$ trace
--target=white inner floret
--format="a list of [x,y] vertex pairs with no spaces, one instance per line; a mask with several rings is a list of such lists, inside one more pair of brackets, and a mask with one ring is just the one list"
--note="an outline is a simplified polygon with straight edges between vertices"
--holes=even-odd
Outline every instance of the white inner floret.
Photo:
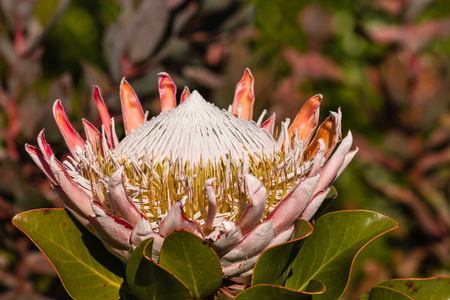
[[214,161],[229,157],[246,160],[249,154],[266,154],[276,152],[280,150],[274,138],[266,131],[262,129],[254,123],[238,118],[206,101],[202,97],[198,92],[194,91],[187,100],[174,109],[169,110],[153,118],[124,138],[112,152],[117,157],[129,157],[134,156],[141,157],[151,152],[155,161],[161,161],[170,155],[173,160],[181,159],[182,161],[197,164],[202,160],[203,162]]

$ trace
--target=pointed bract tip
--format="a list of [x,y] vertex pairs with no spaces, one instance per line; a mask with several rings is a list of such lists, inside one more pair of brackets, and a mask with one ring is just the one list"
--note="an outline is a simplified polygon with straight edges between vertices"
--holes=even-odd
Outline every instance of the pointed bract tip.
[[168,73],[164,72],[160,72],[156,74],[159,76],[164,77],[170,77]]
[[39,133],[38,135],[38,139],[45,134],[45,128],[43,128]]
[[252,120],[253,114],[253,106],[255,98],[254,93],[254,81],[253,76],[248,68],[247,68],[244,73],[243,77],[239,82],[236,87],[231,113],[236,116],[240,116],[243,119],[248,121]]
[[176,91],[177,89],[173,81],[169,75],[170,74],[164,73],[166,72],[161,72],[157,74],[160,76],[158,82],[158,88],[160,96],[161,104],[161,112],[172,109],[176,107]]
[[99,96],[100,94],[100,90],[98,86],[97,85],[93,85],[94,91],[94,96]]
[[347,139],[353,141],[353,137],[351,131],[352,130],[349,130],[346,137],[343,139]]
[[63,110],[62,103],[61,105],[61,101],[62,100],[58,99],[54,102],[53,107],[53,112],[54,114],[59,111],[62,110]]
[[244,74],[243,78],[247,77],[245,76],[250,76],[252,80],[254,79],[253,74],[252,76],[251,70],[247,67],[244,72]]
[[94,98],[97,103],[102,102],[104,102],[102,98],[100,90],[98,86],[96,85],[92,86],[94,87]]
[[91,201],[91,206],[94,213],[96,217],[106,215],[105,209],[103,207],[98,201],[92,200]]
[[75,159],[79,159],[76,153],[76,148],[84,149],[85,142],[80,136],[77,131],[73,128],[65,112],[60,99],[55,101],[53,108],[53,112],[54,118],[61,133],[71,153]]
[[185,86],[181,95],[180,104],[184,102],[190,95],[190,91],[188,87],[186,86]]
[[123,78],[121,82],[120,89],[120,95],[122,111],[125,129],[126,135],[130,134],[134,130],[140,127],[144,122],[145,115],[142,108],[141,104],[135,92],[129,83]]
[[272,114],[261,126],[261,128],[267,130],[271,136],[272,135],[273,135],[275,125],[276,113],[272,113]]

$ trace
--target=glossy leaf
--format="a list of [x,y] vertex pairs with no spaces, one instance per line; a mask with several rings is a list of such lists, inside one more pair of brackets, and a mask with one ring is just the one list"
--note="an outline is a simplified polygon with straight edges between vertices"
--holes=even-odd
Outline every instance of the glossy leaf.
[[[301,300],[312,300],[314,294],[318,294],[324,291],[325,286],[321,282],[321,291],[317,292],[306,292],[298,291],[275,285],[264,284],[258,285],[253,286],[249,288],[238,294],[239,295],[233,299],[237,300],[251,300],[255,299],[262,300],[280,299]],[[316,285],[317,281],[313,284]]]
[[284,272],[293,259],[293,255],[297,254],[303,242],[305,237],[309,236],[313,231],[313,227],[308,221],[301,219],[297,219],[293,236],[291,241],[272,247],[265,251],[258,260],[255,265],[252,281],[252,285],[263,284],[271,284],[282,285],[285,281],[285,276],[281,276],[286,273]]
[[63,209],[38,209],[16,215],[13,219],[13,224],[25,233],[40,249],[47,257],[57,271],[60,278],[69,295],[75,299],[118,299],[125,274],[122,262],[105,249],[101,241],[87,230],[76,220]]
[[192,299],[192,295],[188,288],[177,278],[161,266],[150,259],[152,250],[153,238],[150,238],[139,245],[132,253],[128,261],[126,272],[127,283],[132,293],[140,299],[153,299],[157,300],[164,299]]
[[[386,287],[373,287],[371,291],[369,296],[368,296],[367,300],[412,300],[414,299],[410,297],[405,294],[398,291],[394,289]],[[417,298],[420,299],[425,299],[423,298]]]
[[450,277],[444,277],[440,278],[409,279],[395,279],[386,281],[379,284],[361,297],[360,299],[364,300],[368,299],[373,300],[382,299],[377,296],[378,294],[377,288],[382,287],[388,288],[397,291],[417,300],[422,299],[433,300],[450,299]]
[[292,289],[299,290],[304,290],[312,279],[319,280],[325,283],[326,291],[324,294],[314,296],[314,299],[339,299],[345,290],[353,262],[356,256],[362,248],[375,238],[397,227],[397,222],[385,216],[378,213],[367,211],[340,211],[327,214],[317,220],[315,225],[313,234],[307,238],[295,259],[286,272],[291,275],[287,278],[285,286]]
[[222,280],[222,269],[219,258],[206,242],[191,232],[183,230],[176,230],[169,235],[165,240],[161,250],[161,254],[159,263],[169,271],[171,272],[187,285],[196,299],[201,299],[216,292],[220,287]]

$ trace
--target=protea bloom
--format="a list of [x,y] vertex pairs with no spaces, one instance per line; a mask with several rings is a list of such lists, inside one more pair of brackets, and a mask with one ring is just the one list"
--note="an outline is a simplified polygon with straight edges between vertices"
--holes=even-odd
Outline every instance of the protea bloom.
[[182,93],[180,105],[176,105],[176,88],[169,75],[160,72],[159,87],[162,113],[148,121],[137,97],[129,84],[124,79],[119,87],[126,137],[119,143],[113,121],[96,86],[94,95],[103,125],[100,131],[83,118],[86,139],[81,138],[71,125],[58,99],[52,108],[55,120],[71,153],[67,161],[58,161],[44,137],[44,129],[38,136],[38,147],[26,145],[26,149],[36,163],[49,178],[68,209],[79,221],[101,239],[106,248],[125,262],[138,244],[149,237],[154,237],[152,260],[157,261],[164,238],[177,229],[186,229],[205,239],[220,257],[225,276],[250,275],[258,256],[267,248],[290,240],[296,218],[310,219],[324,200],[331,185],[353,158],[357,150],[351,151],[352,137],[350,132],[341,142],[341,112],[333,113],[318,127],[319,107],[323,96],[317,94],[307,101],[290,126],[288,120],[282,123],[278,139],[274,138],[275,113],[263,123],[264,113],[257,122],[252,121],[254,96],[252,76],[248,68],[236,89],[234,100],[228,111],[222,110],[207,102],[195,91],[191,94],[186,87]]

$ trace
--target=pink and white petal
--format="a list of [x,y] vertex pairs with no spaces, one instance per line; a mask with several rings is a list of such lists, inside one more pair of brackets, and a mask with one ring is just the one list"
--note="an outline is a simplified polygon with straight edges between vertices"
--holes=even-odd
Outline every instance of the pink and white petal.
[[253,272],[253,268],[255,264],[259,257],[259,255],[256,255],[252,257],[245,260],[239,261],[222,268],[224,275],[228,277],[241,276],[251,275]]
[[158,82],[158,88],[160,96],[161,104],[161,112],[172,109],[176,107],[176,87],[173,81],[170,76],[166,73],[165,72],[161,72],[156,75],[160,76]]
[[143,124],[145,116],[142,107],[138,98],[136,94],[132,88],[126,80],[123,78],[120,87],[120,93],[121,105],[126,136],[134,130],[138,128]]
[[355,155],[356,155],[359,150],[359,149],[357,146],[356,149],[352,151],[351,151],[345,155],[344,161],[342,165],[338,171],[336,176],[336,180],[338,178],[348,165],[353,159]]
[[245,235],[249,232],[258,224],[259,224],[266,208],[267,196],[266,189],[262,183],[254,176],[250,174],[245,174],[245,183],[247,195],[251,202],[247,207],[242,215],[237,222],[240,227],[242,231],[243,235]]
[[184,102],[190,95],[190,91],[188,87],[186,86],[185,86],[181,95],[180,100],[180,104]]
[[78,208],[62,189],[61,187],[56,185],[52,184],[52,188],[56,191],[58,195],[63,202],[65,206],[65,207],[81,224],[89,230],[94,233],[94,230],[88,216],[81,212]]
[[225,267],[229,266],[237,262],[246,260],[256,255],[259,255],[270,243],[273,239],[275,235],[274,229],[271,220],[260,224],[256,227],[237,244],[234,248],[223,255],[220,259],[222,266]]
[[92,195],[88,195],[83,189],[76,184],[67,172],[62,164],[53,155],[50,160],[50,168],[58,184],[64,192],[69,198],[75,207],[86,217],[93,214],[91,206]]
[[107,139],[109,148],[112,149],[113,147],[113,137],[112,130],[111,118],[104,101],[100,93],[98,86],[94,86],[95,90],[94,91],[94,98],[96,102],[97,108],[99,112],[101,119],[105,132]]
[[290,240],[294,231],[295,226],[295,222],[294,224],[284,231],[280,233],[276,236],[275,237],[266,248],[267,249],[274,246],[284,243]]
[[36,164],[52,182],[53,184],[58,185],[57,181],[52,172],[49,165],[47,160],[45,159],[44,155],[41,150],[36,147],[32,146],[33,145],[26,144],[25,147],[26,150],[30,156]]
[[334,153],[324,166],[319,173],[320,175],[320,179],[314,191],[314,195],[330,186],[334,182],[337,177],[338,172],[341,168],[344,162],[345,156],[347,155],[351,148],[353,140],[351,132],[349,131],[347,136],[343,139],[341,143]]
[[118,211],[122,217],[124,219],[133,226],[137,226],[136,225],[141,217],[141,213],[133,202],[129,197],[126,192],[124,185],[123,178],[123,173],[124,167],[122,166],[114,172],[113,172],[108,182],[109,195],[111,206],[113,207],[113,211]]
[[127,249],[131,248],[130,238],[133,228],[129,223],[124,220],[106,212],[100,203],[96,201],[91,201],[93,212],[94,210],[95,218],[98,223],[104,231],[107,236],[113,241],[116,248]]
[[45,129],[42,129],[37,138],[38,145],[40,149],[45,160],[48,162],[53,154],[53,152],[49,144],[46,142],[45,137]]
[[205,185],[203,191],[207,199],[208,203],[208,210],[207,217],[205,221],[204,229],[204,233],[207,234],[211,233],[213,230],[213,224],[216,213],[216,198],[215,189],[212,183],[217,180],[214,176],[205,181]]
[[327,195],[331,188],[327,188],[327,189],[316,194],[307,206],[300,216],[300,218],[301,218],[308,221],[312,218],[319,208],[325,199]]
[[101,146],[102,135],[94,125],[93,125],[85,119],[83,117],[82,121],[86,136],[86,140],[88,141],[91,146],[92,149],[94,150],[98,149],[102,151],[102,144]]
[[253,117],[253,107],[255,98],[254,91],[254,81],[253,76],[247,67],[242,78],[236,87],[231,113],[236,116],[239,116],[239,107],[241,107],[240,117],[245,120],[251,121]]
[[202,236],[199,226],[195,221],[190,221],[184,213],[182,208],[184,205],[187,197],[185,196],[183,199],[176,201],[171,208],[168,213],[165,219],[161,222],[160,227],[159,234],[163,236],[163,237],[167,237],[172,231],[179,229],[185,229],[197,235]]
[[[244,278],[249,277],[248,281],[249,280],[250,282],[253,272],[253,267],[247,271],[243,272],[239,274],[239,277],[234,277],[233,280],[236,278]],[[256,262],[259,257],[260,256],[258,256],[255,262],[253,263],[256,264]]]
[[151,259],[156,262],[160,261],[159,260],[160,255],[163,243],[164,243],[164,237],[158,234],[157,233],[154,237],[152,251],[152,255]]
[[236,223],[229,221],[223,221],[223,226],[226,232],[222,232],[216,227],[215,231],[208,235],[205,239],[218,255],[220,255],[228,251],[238,244],[242,240],[243,236],[242,232],[240,228]]
[[[247,276],[251,275],[253,272],[253,268],[257,260],[258,260],[261,255],[257,254],[243,261],[237,262],[229,266],[223,268],[224,276],[235,276],[239,275],[240,277]],[[264,250],[269,248],[283,243],[287,241],[291,238],[295,226],[293,224],[291,227],[277,235],[266,247]]]
[[131,255],[132,249],[131,247],[123,247],[112,240],[103,227],[98,221],[95,216],[89,216],[90,223],[91,223],[95,233],[100,239],[107,250],[109,251],[122,261],[126,263]]
[[273,113],[270,118],[265,121],[261,126],[261,128],[267,130],[270,135],[273,135],[275,123],[276,115],[277,114]]
[[130,243],[133,249],[133,250],[142,242],[149,238],[153,238],[152,259],[153,261],[158,262],[162,245],[164,241],[164,237],[158,234],[153,231],[147,218],[142,214],[140,218],[133,230],[130,237]]
[[142,214],[141,215],[138,221],[132,231],[130,238],[130,243],[133,247],[137,247],[141,242],[151,237],[155,234],[151,227],[149,222],[147,218]]
[[268,216],[264,220],[264,222],[273,221],[273,225],[276,235],[283,231],[290,227],[301,214],[313,196],[313,192],[317,185],[320,177],[319,175],[315,175],[317,176],[307,178],[302,181],[284,198]]
[[83,150],[84,148],[85,142],[75,130],[70,123],[66,114],[65,113],[60,100],[59,99],[54,102],[53,108],[53,114],[58,127],[72,155],[75,159],[79,159],[76,153],[76,149]]
[[310,172],[308,176],[308,177],[312,177],[317,175],[319,172],[321,167],[325,160],[324,154],[326,146],[322,139],[319,139],[318,144],[319,142],[319,148],[314,158],[313,164]]
[[141,242],[151,237],[153,237],[158,234],[153,231],[147,218],[142,214],[141,215],[138,221],[132,231],[130,238],[130,243],[134,248],[138,246]]

